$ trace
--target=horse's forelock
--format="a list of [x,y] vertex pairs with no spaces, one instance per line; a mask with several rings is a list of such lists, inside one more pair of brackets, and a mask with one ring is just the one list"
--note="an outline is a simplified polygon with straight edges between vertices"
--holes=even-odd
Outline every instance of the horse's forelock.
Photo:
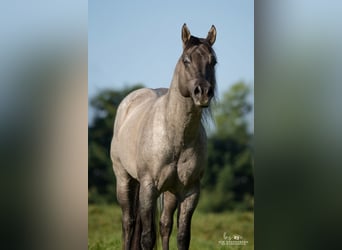
[[209,50],[211,49],[212,51],[212,48],[210,44],[207,39],[195,37],[196,36],[191,36],[190,38],[185,45],[184,50],[185,51],[186,51],[192,48],[193,46],[197,46],[202,44],[206,46]]

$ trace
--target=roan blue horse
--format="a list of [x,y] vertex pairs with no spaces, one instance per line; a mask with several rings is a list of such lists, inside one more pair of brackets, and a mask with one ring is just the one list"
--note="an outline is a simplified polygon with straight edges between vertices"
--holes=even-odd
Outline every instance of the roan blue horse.
[[216,56],[212,46],[216,39],[216,28],[212,26],[206,38],[198,38],[191,35],[185,23],[182,28],[183,52],[176,66],[170,88],[154,89],[143,88],[130,93],[121,103],[117,111],[111,148],[111,156],[117,184],[117,198],[122,210],[123,249],[127,250],[136,249],[153,249],[156,241],[156,233],[155,216],[157,204],[157,199],[161,194],[163,206],[160,221],[160,231],[163,249],[169,249],[169,239],[172,229],[174,212],[178,207],[178,230],[177,239],[178,249],[188,249],[190,242],[191,219],[198,202],[200,193],[200,180],[203,175],[206,162],[206,133],[202,124],[203,117],[209,114],[210,102],[214,96],[216,84],[215,75]]

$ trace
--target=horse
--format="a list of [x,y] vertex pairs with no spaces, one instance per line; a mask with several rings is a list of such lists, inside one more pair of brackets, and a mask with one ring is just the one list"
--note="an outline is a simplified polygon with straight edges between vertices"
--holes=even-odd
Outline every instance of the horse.
[[198,202],[200,194],[200,181],[204,173],[206,158],[207,137],[203,124],[204,117],[209,116],[211,101],[215,95],[216,83],[215,72],[216,56],[212,47],[216,39],[216,27],[212,25],[206,38],[200,38],[193,36],[185,23],[182,27],[181,37],[183,46],[183,52],[177,63],[169,89],[165,88],[155,89],[144,88],[136,90],[125,97],[118,107],[115,121],[110,153],[117,184],[116,189],[117,199],[122,211],[122,223],[123,249],[127,250],[136,249],[153,249],[156,241],[156,224],[155,219],[157,204],[157,198],[161,195],[163,207],[161,213],[159,225],[163,250],[169,249],[169,239],[172,229],[174,212],[178,207],[177,226],[177,243],[178,249],[189,249],[191,234],[191,219]]

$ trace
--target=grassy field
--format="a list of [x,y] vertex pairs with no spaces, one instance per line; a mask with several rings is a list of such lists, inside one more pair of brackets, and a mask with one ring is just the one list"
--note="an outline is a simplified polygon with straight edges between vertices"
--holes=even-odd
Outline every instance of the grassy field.
[[[250,250],[254,249],[254,217],[252,212],[227,212],[219,214],[204,214],[196,210],[192,221],[192,237],[190,245],[190,249],[200,250],[201,249],[223,249],[246,250]],[[88,210],[88,249],[93,250],[98,250],[121,249],[121,211],[119,207],[114,205],[89,205]],[[235,234],[240,235],[248,242],[245,246],[237,245],[220,245],[218,241],[224,241],[224,233],[227,237]],[[176,244],[176,227],[174,226],[173,232],[170,241],[170,249],[177,249]]]

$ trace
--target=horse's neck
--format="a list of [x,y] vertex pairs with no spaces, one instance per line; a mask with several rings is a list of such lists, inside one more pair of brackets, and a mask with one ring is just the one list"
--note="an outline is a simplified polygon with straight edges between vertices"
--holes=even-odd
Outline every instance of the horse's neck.
[[191,97],[186,98],[182,96],[178,89],[178,85],[173,82],[166,96],[166,117],[165,124],[167,128],[167,133],[171,136],[173,141],[177,144],[185,144],[190,143],[197,138],[199,131],[201,128],[201,117],[202,113],[201,109],[195,106],[191,98]]

